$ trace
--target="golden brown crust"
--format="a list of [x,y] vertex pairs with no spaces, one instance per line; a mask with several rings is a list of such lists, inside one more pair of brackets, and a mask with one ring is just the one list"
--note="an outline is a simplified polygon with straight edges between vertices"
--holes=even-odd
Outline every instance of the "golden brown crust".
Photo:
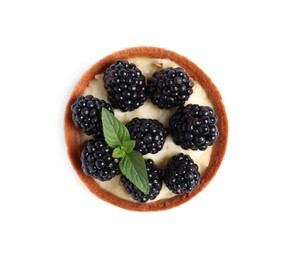
[[[227,145],[228,131],[228,123],[225,108],[219,91],[211,80],[197,65],[190,61],[185,57],[171,51],[155,47],[146,47],[144,46],[125,49],[111,54],[102,59],[95,64],[84,74],[76,85],[67,104],[65,113],[64,126],[65,140],[67,145],[67,149],[70,160],[75,170],[82,181],[86,184],[90,191],[100,198],[119,207],[130,210],[141,211],[156,211],[169,209],[182,204],[189,200],[205,188],[215,175],[223,159]],[[78,96],[82,95],[85,89],[96,74],[103,72],[108,67],[117,59],[126,59],[136,57],[144,57],[170,59],[185,69],[189,76],[199,82],[206,92],[213,105],[214,110],[218,117],[218,128],[220,134],[213,147],[210,163],[201,179],[201,183],[199,187],[192,192],[179,195],[169,199],[142,204],[121,199],[109,192],[101,188],[97,182],[91,177],[86,176],[81,169],[80,155],[82,150],[82,144],[80,144],[81,130],[76,128],[72,119],[70,107],[74,103]]]

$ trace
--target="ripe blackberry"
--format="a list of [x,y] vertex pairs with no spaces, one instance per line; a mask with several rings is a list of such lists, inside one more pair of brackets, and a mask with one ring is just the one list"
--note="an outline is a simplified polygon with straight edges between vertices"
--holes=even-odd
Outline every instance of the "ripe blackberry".
[[166,185],[173,193],[178,194],[182,194],[188,192],[190,192],[199,185],[200,181],[200,174],[198,170],[198,167],[190,157],[190,156],[180,153],[179,155],[173,156],[167,164],[164,175],[164,181]]
[[193,89],[194,84],[189,78],[187,74],[182,68],[178,67],[179,68],[170,68],[155,72],[152,77],[153,78],[148,79],[146,88],[147,96],[151,99],[152,103],[163,109],[167,109],[179,106],[184,104],[184,103],[189,97],[193,93],[192,87]]
[[72,117],[76,127],[81,129],[88,135],[93,135],[96,139],[100,139],[103,135],[102,125],[101,118],[101,112],[102,108],[107,108],[110,112],[114,113],[112,106],[104,101],[94,97],[91,94],[86,96],[79,96],[75,102],[71,105]]
[[136,141],[135,149],[144,155],[148,153],[155,154],[163,148],[167,134],[167,132],[162,123],[157,120],[153,119],[141,119],[136,117],[126,124],[130,134],[131,139]]
[[124,187],[127,191],[131,195],[133,199],[141,203],[144,203],[148,201],[148,200],[152,200],[156,198],[160,191],[162,187],[162,170],[161,170],[154,164],[153,160],[149,159],[145,161],[146,163],[146,168],[147,172],[150,191],[149,194],[145,194],[141,191],[133,184],[123,175],[121,175],[121,181]]
[[217,121],[217,117],[211,107],[205,106],[200,106],[196,104],[189,104],[185,107],[180,107],[174,115],[170,118],[169,122],[169,126],[170,132],[173,137],[175,143],[179,145],[184,149],[201,150],[206,150],[208,146],[211,146],[215,141],[219,135],[219,132],[216,125]]
[[118,60],[105,70],[104,79],[105,88],[108,94],[108,98],[114,108],[117,108],[123,111],[130,111],[135,109],[139,107],[143,104],[146,99],[145,86],[145,78],[140,70],[136,66],[136,65],[127,61]]
[[120,173],[119,166],[119,158],[112,158],[112,149],[102,140],[97,140],[91,139],[93,140],[88,141],[87,146],[83,150],[81,154],[82,169],[86,175],[91,176],[100,180],[101,181],[106,181],[112,179],[116,175]]

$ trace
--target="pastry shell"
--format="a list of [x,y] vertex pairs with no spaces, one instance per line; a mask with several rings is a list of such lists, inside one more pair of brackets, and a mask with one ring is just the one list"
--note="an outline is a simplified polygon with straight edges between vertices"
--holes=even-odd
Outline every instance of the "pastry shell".
[[[208,76],[195,64],[186,58],[172,51],[156,47],[149,47],[143,46],[130,48],[115,52],[98,61],[90,69],[85,72],[74,88],[67,104],[65,112],[64,125],[64,132],[68,155],[75,171],[91,192],[101,199],[119,207],[129,210],[140,211],[157,211],[169,209],[180,205],[191,199],[204,189],[213,178],[218,170],[223,159],[226,150],[228,135],[228,122],[226,113],[222,98],[217,88]],[[142,203],[134,202],[122,199],[105,190],[91,177],[85,175],[82,171],[80,157],[84,144],[80,143],[82,131],[76,128],[72,119],[72,114],[70,108],[79,95],[83,95],[84,91],[89,85],[90,81],[94,79],[95,75],[103,72],[108,67],[118,59],[127,59],[136,57],[143,57],[168,59],[176,63],[186,71],[190,77],[199,82],[207,94],[213,105],[213,108],[218,117],[218,121],[217,126],[220,134],[213,146],[212,152],[209,165],[202,176],[200,186],[191,192],[176,196],[171,198],[158,200],[153,202]]]

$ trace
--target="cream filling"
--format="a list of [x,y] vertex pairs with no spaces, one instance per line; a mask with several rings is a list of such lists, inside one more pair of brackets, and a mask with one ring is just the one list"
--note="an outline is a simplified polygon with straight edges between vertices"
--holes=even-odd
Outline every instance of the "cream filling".
[[[184,150],[173,142],[170,134],[166,139],[163,149],[155,154],[147,154],[143,156],[146,159],[153,159],[158,167],[162,169],[166,166],[166,164],[171,157],[181,152],[181,153],[188,154],[194,161],[198,165],[201,176],[203,175],[205,170],[209,165],[212,149],[212,147],[208,147],[207,150],[203,151]],[[115,110],[115,116],[124,123],[126,123],[135,117],[157,119],[167,127],[169,119],[176,110],[176,108],[170,110],[160,109],[149,100],[147,100],[144,104],[136,110],[128,112],[122,112],[119,110]],[[131,58],[127,60],[131,63],[134,63],[142,72],[146,79],[150,78],[154,72],[162,69],[179,66],[177,64],[167,59],[159,59],[139,57],[140,58]],[[109,181],[102,182],[96,179],[95,180],[101,187],[120,198],[131,201],[135,201],[132,198],[123,187],[120,182],[120,176],[116,176]],[[93,79],[82,95],[88,95],[90,94],[100,99],[102,99],[108,102],[106,90],[105,91],[103,80],[103,73],[96,75],[94,81]],[[206,93],[199,83],[193,80],[194,83],[193,92],[186,103],[198,104],[212,107],[212,104]],[[161,191],[155,200],[149,201],[150,202],[170,198],[176,196],[163,184]],[[89,138],[84,135],[84,140]]]

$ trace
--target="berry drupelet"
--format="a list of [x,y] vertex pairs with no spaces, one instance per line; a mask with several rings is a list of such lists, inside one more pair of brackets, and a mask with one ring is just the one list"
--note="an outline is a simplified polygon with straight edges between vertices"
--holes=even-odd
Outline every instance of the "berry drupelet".
[[181,146],[182,148],[187,149],[197,150],[198,149],[203,151],[207,149],[207,147],[213,145],[219,134],[216,124],[217,122],[217,117],[211,107],[205,106],[200,106],[196,104],[189,104],[184,107],[180,107],[174,115],[170,118],[169,123],[169,129],[175,143]]
[[108,98],[114,108],[120,109],[124,112],[127,111],[131,111],[139,107],[143,104],[146,99],[145,86],[145,78],[140,70],[136,66],[136,65],[127,61],[118,60],[105,70],[104,79],[105,88],[108,94]]
[[114,113],[112,106],[104,101],[94,97],[91,94],[86,96],[79,96],[75,102],[71,105],[72,117],[76,127],[81,129],[88,135],[93,135],[97,139],[103,138],[103,134],[101,118],[101,112],[102,108],[107,108],[110,112]]
[[146,168],[148,177],[149,187],[149,194],[145,194],[141,191],[133,184],[123,175],[121,175],[121,181],[124,187],[127,191],[132,197],[135,200],[141,203],[144,203],[148,201],[148,200],[152,200],[156,198],[158,194],[159,194],[162,187],[162,170],[161,170],[154,164],[153,160],[149,159],[145,161],[146,163]]
[[131,139],[136,141],[135,149],[144,155],[148,153],[154,154],[160,151],[163,147],[167,134],[167,132],[162,123],[157,120],[153,119],[149,119],[139,118],[136,117],[126,124],[130,134]]
[[91,139],[93,140],[88,141],[87,146],[83,150],[81,154],[82,169],[86,175],[91,176],[100,180],[101,181],[106,181],[112,179],[116,175],[120,174],[119,165],[119,158],[112,158],[112,149],[102,140],[97,140]]
[[173,193],[178,194],[182,194],[187,192],[189,193],[199,185],[200,181],[200,174],[198,170],[198,167],[190,157],[190,156],[181,153],[172,157],[167,164],[164,175],[164,181],[166,185]]
[[151,100],[153,104],[157,105],[160,109],[168,109],[179,106],[184,104],[184,103],[189,97],[193,93],[192,87],[193,89],[194,84],[189,78],[187,74],[182,68],[178,67],[179,68],[170,68],[162,70],[155,72],[151,78],[147,80],[147,85],[146,89],[147,95]]

